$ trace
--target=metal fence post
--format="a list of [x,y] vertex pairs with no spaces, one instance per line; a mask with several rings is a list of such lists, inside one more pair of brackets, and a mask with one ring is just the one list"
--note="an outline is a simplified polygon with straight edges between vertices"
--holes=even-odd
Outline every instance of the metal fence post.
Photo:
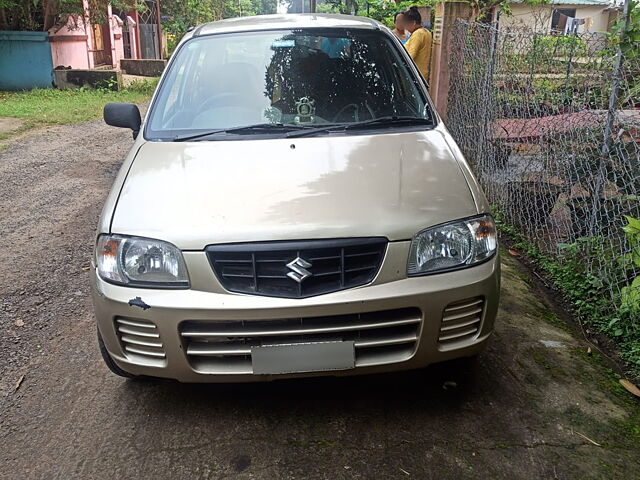
[[569,82],[572,69],[573,56],[575,51],[575,46],[579,39],[577,32],[570,34],[571,44],[569,58],[567,64],[566,74],[565,79],[565,97],[569,102],[571,104],[572,97],[569,93]]
[[604,191],[604,187],[606,174],[606,167],[611,148],[613,129],[616,113],[616,105],[618,98],[622,74],[623,54],[621,45],[626,36],[630,21],[630,0],[625,0],[623,12],[624,22],[620,34],[612,76],[612,87],[609,99],[606,123],[605,123],[603,143],[602,143],[599,167],[593,194],[593,201],[591,217],[589,228],[591,236],[597,234],[597,230],[596,225]]
[[486,138],[483,144],[487,147],[484,152],[484,159],[492,154],[491,148],[492,144],[491,142],[493,131],[493,123],[495,119],[495,103],[494,78],[498,37],[498,22],[493,22],[487,27],[489,34],[490,49],[489,56],[489,63],[487,67],[485,90],[487,94],[487,103],[484,112],[485,122],[484,134]]

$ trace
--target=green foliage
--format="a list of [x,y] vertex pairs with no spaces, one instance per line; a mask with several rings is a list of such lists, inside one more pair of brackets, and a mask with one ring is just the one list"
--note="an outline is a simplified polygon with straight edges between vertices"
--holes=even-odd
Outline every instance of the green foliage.
[[586,41],[582,37],[575,35],[559,35],[555,36],[534,37],[534,48],[537,48],[547,55],[556,56],[565,56],[570,55],[575,57],[586,55],[588,49]]
[[[393,19],[396,12],[407,10],[411,6],[421,6],[434,7],[438,0],[422,0],[418,1],[412,0],[322,0],[317,3],[317,13],[332,13],[353,14],[372,18],[392,28],[393,24]],[[508,0],[467,0],[471,7],[475,19],[479,21],[484,21],[488,19],[488,15],[493,8],[500,8],[502,14],[509,15],[511,11]],[[549,3],[550,0],[525,0],[526,3],[532,2]],[[423,21],[428,21],[431,19],[423,19]]]
[[[46,31],[59,21],[66,22],[68,16],[85,15],[83,4],[82,0],[0,0],[0,30],[39,30]],[[88,0],[89,10],[89,23],[104,23],[106,19],[107,7],[110,3],[113,8],[124,10],[142,9],[146,8],[144,0]]]
[[499,9],[509,15],[511,12],[510,6],[508,0],[467,0],[470,5],[474,19],[480,22],[491,21],[490,14],[493,9]]
[[620,18],[612,28],[610,34],[615,44],[619,44],[626,59],[637,59],[640,55],[640,0],[631,0],[629,7],[629,24],[625,30],[625,18]]
[[[623,228],[628,241],[631,246],[631,251],[624,254],[620,259],[620,264],[626,269],[640,270],[640,220],[634,218],[629,216],[625,216],[628,223]],[[640,313],[640,275],[637,275],[630,284],[624,287],[621,292],[621,307],[628,310],[633,314]]]
[[588,48],[586,41],[579,36],[575,35],[542,36],[534,35],[530,46],[524,54],[517,56],[515,64],[518,68],[517,71],[522,71],[527,73],[538,68],[544,64],[546,73],[552,72],[559,73],[566,71],[567,62],[587,54]]
[[[379,21],[391,28],[393,25],[393,18],[396,12],[407,10],[411,6],[421,6],[434,7],[438,0],[340,0],[322,0],[317,3],[317,13],[333,13],[352,14],[369,17]],[[471,7],[475,19],[479,21],[487,20],[489,14],[493,8],[500,8],[503,14],[509,15],[511,10],[507,0],[467,0]],[[549,3],[550,0],[525,0],[527,3],[532,2]],[[423,21],[428,21],[431,19],[423,19]]]
[[[397,12],[408,10],[412,5],[429,6],[433,7],[437,1],[433,0],[421,1],[419,2],[408,0],[396,2],[392,2],[383,0],[374,0],[372,1],[364,2],[367,8],[362,14],[381,22],[390,28],[394,28],[394,17]],[[422,18],[423,22],[430,21],[432,20],[428,18]]]
[[97,87],[97,89],[104,92],[107,91],[117,91],[119,87],[119,86],[118,82],[116,78],[113,77],[108,79],[101,82]]
[[605,53],[606,55],[615,56],[617,49],[619,46],[622,54],[622,63],[621,67],[622,75],[628,81],[628,86],[620,95],[618,104],[628,108],[632,108],[640,104],[640,0],[631,0],[629,7],[629,21],[627,26],[624,17],[619,18],[615,25],[613,26],[609,35],[609,47]]
[[[427,6],[431,6],[435,5],[435,0],[429,0],[416,2],[411,0],[390,1],[384,0],[327,0],[317,3],[317,13],[332,13],[353,14],[372,18],[392,28],[394,17],[397,12],[404,11],[414,5]],[[423,19],[423,21],[427,21],[431,19]]]
[[214,21],[223,18],[224,6],[224,0],[168,0],[163,2],[161,8],[164,19],[162,23],[162,27],[167,34],[168,46],[169,52],[172,52],[179,41],[189,28],[211,21]]
[[233,17],[259,15],[276,13],[277,5],[277,0],[163,0],[161,7],[164,19],[161,27],[168,33],[168,50],[172,52],[178,42],[190,27],[194,27],[207,22]]
[[270,14],[276,13],[277,5],[277,0],[236,0],[232,1],[224,1],[224,11],[223,15],[225,18]]

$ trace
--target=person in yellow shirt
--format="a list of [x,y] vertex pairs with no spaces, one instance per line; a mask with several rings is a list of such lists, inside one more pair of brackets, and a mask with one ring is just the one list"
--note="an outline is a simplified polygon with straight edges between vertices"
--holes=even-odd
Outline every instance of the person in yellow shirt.
[[422,19],[417,7],[413,6],[404,12],[405,21],[405,28],[410,32],[410,36],[405,46],[408,52],[416,64],[420,72],[427,81],[429,80],[429,70],[431,57],[432,41],[432,34],[422,26]]

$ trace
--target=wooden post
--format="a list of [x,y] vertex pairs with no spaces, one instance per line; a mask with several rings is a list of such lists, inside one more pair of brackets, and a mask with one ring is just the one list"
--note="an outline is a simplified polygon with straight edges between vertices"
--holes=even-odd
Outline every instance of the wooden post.
[[459,18],[469,20],[471,12],[468,2],[444,2],[436,4],[435,17],[433,28],[433,41],[432,54],[429,84],[431,96],[438,112],[443,119],[446,119],[450,73],[449,61],[450,57],[450,49],[451,41],[455,20]]
[[156,0],[156,16],[157,28],[158,46],[159,50],[158,51],[158,59],[163,59],[163,55],[162,32],[161,25],[160,4],[160,0]]

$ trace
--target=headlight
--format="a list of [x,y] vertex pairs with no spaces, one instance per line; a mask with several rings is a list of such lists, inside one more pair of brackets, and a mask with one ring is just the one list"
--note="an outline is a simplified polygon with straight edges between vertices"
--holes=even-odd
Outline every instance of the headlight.
[[185,288],[189,286],[187,271],[181,252],[172,244],[158,240],[134,237],[128,237],[117,235],[101,235],[98,239],[96,249],[96,259],[97,269],[100,277],[109,282],[123,285],[174,288]]
[[497,251],[497,236],[494,222],[489,214],[477,217],[444,224],[424,230],[417,234],[412,241],[408,264],[408,275],[418,275],[466,267],[479,263],[489,258]]

